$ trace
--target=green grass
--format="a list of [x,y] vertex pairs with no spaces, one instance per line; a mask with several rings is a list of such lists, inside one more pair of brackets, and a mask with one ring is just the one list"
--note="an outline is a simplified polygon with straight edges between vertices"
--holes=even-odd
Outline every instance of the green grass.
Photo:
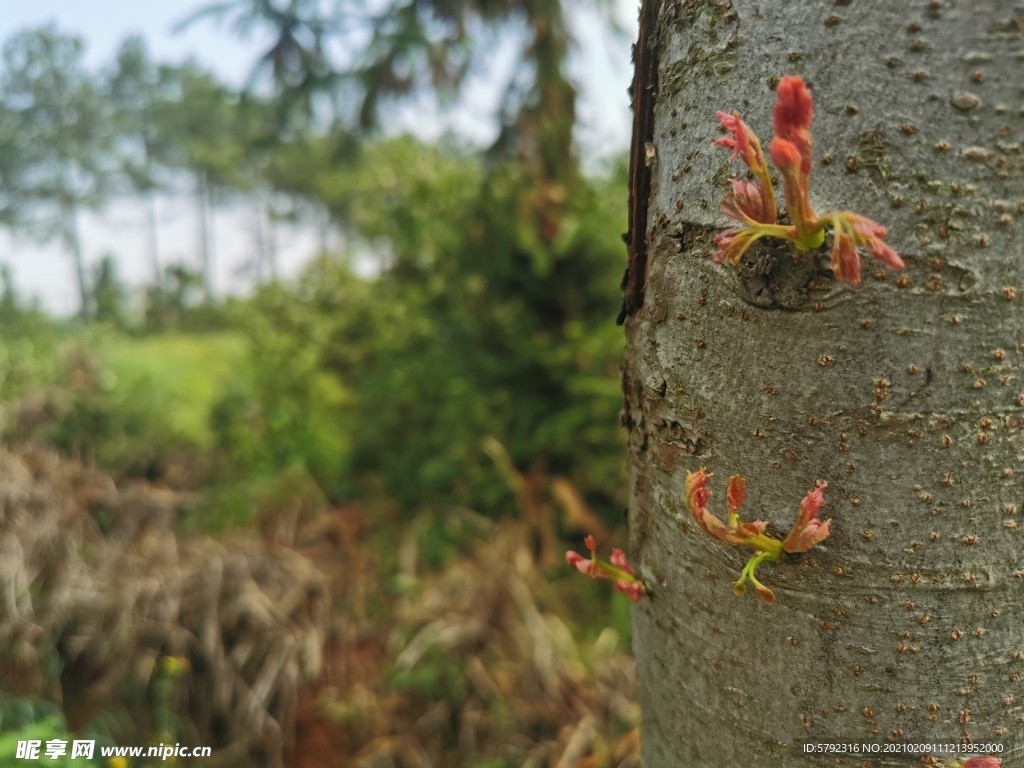
[[209,412],[212,405],[223,394],[230,379],[245,374],[248,343],[242,335],[230,333],[189,335],[172,334],[140,338],[115,335],[102,342],[98,352],[103,366],[113,377],[111,383],[113,390],[149,387],[164,411],[169,426],[177,433],[198,447],[209,447],[213,437],[209,427]]

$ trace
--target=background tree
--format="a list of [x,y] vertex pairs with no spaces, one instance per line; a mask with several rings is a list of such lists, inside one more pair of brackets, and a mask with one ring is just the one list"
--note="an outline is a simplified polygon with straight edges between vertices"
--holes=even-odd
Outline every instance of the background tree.
[[[93,318],[108,321],[89,330],[45,320],[40,334],[12,290],[1,296],[0,427],[19,444],[2,455],[15,490],[0,526],[5,549],[27,554],[0,577],[22,599],[0,633],[18,658],[0,666],[0,713],[11,744],[25,733],[90,733],[128,743],[197,740],[248,765],[392,763],[473,767],[581,761],[619,766],[636,760],[638,714],[629,645],[629,603],[566,570],[555,535],[560,504],[566,524],[612,538],[604,523],[621,525],[624,486],[617,369],[623,341],[608,312],[617,300],[623,185],[618,164],[593,175],[578,173],[571,151],[572,120],[516,103],[534,77],[528,64],[508,105],[503,141],[489,153],[464,150],[454,137],[432,143],[377,134],[349,119],[328,125],[297,110],[264,111],[262,100],[209,82],[187,83],[188,68],[169,71],[151,100],[132,93],[155,82],[145,66],[118,98],[152,106],[159,137],[169,140],[168,173],[145,150],[145,128],[122,129],[114,159],[138,174],[140,187],[197,176],[225,202],[249,204],[263,191],[332,211],[343,237],[299,277],[203,304],[202,280],[173,263],[150,295],[146,326],[137,326],[110,260],[92,273]],[[224,609],[216,616],[189,608],[154,636],[152,618],[181,602],[173,588],[162,603],[124,599],[124,584],[149,584],[153,558],[134,557],[147,542],[174,557],[156,562],[174,584],[210,583],[207,552],[226,550],[188,532],[228,527],[243,542],[224,569],[307,597],[275,632],[241,632],[234,583],[192,596]],[[357,659],[360,672],[329,688],[312,687],[328,647],[331,659]],[[566,153],[540,153],[549,125]],[[420,4],[425,39],[437,38],[437,23]],[[522,18],[515,10],[507,21],[512,33],[532,37]],[[458,636],[433,642],[438,615]],[[355,104],[342,76],[330,96]],[[36,695],[62,705],[43,709],[21,697]],[[557,60],[545,76],[566,83]],[[539,24],[561,10],[537,7]],[[38,516],[43,493],[52,523]],[[384,649],[365,665],[363,648]],[[212,642],[176,644],[199,634]],[[244,682],[223,695],[222,681]],[[546,40],[567,39],[564,27]]]
[[173,138],[161,129],[160,118],[175,107],[167,103],[169,81],[173,81],[173,68],[159,66],[152,61],[142,37],[130,37],[123,42],[116,56],[115,64],[107,74],[105,87],[113,111],[114,129],[117,140],[117,156],[121,174],[130,192],[141,199],[146,207],[147,238],[155,284],[159,285],[162,276],[157,205],[158,193],[166,187],[165,175],[173,142]]
[[[185,22],[183,26],[205,17],[231,20],[236,34],[247,35],[255,29],[268,30],[274,39],[253,73],[253,83],[270,82],[276,97],[280,125],[288,125],[297,113],[308,124],[316,115],[318,106],[331,108],[338,124],[362,131],[377,127],[383,109],[395,106],[397,100],[429,87],[444,100],[455,97],[472,66],[482,67],[497,36],[520,33],[522,46],[502,103],[502,129],[495,145],[499,157],[512,158],[519,173],[528,173],[533,181],[531,193],[521,198],[542,238],[550,240],[557,231],[567,188],[578,172],[572,137],[574,127],[576,90],[564,72],[571,39],[560,2],[509,0],[497,3],[466,1],[441,4],[427,0],[387,5],[371,13],[362,2],[340,2],[326,7],[315,0],[230,0],[212,5]],[[330,56],[332,46],[345,52],[339,58]]]
[[[384,9],[377,16],[343,3],[325,17],[317,3],[245,1],[217,5],[209,11],[235,20],[237,30],[270,29],[276,41],[264,58],[284,141],[266,171],[272,185],[327,207],[356,250],[387,254],[364,307],[358,298],[340,299],[353,283],[335,273],[332,284],[304,291],[330,315],[329,345],[322,353],[326,366],[359,396],[357,424],[352,425],[354,473],[368,486],[387,487],[408,510],[453,500],[490,512],[506,507],[512,492],[480,444],[487,436],[507,447],[514,464],[542,486],[550,474],[588,480],[592,501],[611,517],[618,511],[618,441],[612,433],[587,428],[594,419],[613,419],[617,408],[613,380],[618,343],[605,315],[617,282],[616,237],[623,227],[603,204],[615,198],[581,177],[573,143],[576,91],[564,72],[571,39],[558,3],[465,4],[441,7],[426,2]],[[523,45],[515,74],[505,94],[498,141],[485,155],[434,149],[410,140],[376,141],[374,127],[399,99],[428,86],[449,97],[457,93],[467,65],[484,60],[479,45],[507,32],[522,33]],[[289,133],[324,102],[338,107],[328,128],[318,125],[306,141],[288,141]],[[580,444],[596,448],[589,461],[581,460]],[[583,338],[594,340],[586,353],[574,353]],[[350,42],[338,60],[325,55]],[[496,354],[480,357],[466,351],[485,348]]]
[[[1001,2],[901,4],[870,0],[849,9],[831,3],[699,2],[659,5],[645,2],[638,87],[653,94],[651,189],[644,296],[627,324],[628,352],[624,376],[631,471],[630,525],[634,556],[653,593],[634,613],[634,641],[641,695],[644,763],[651,766],[808,765],[796,746],[800,739],[951,741],[1020,740],[1019,694],[1024,628],[1014,617],[1021,601],[1022,552],[1017,525],[1024,402],[1020,377],[1024,318],[1018,294],[1023,253],[1014,214],[1023,195],[1014,57],[1021,38],[1020,18]],[[788,245],[755,245],[737,268],[711,263],[712,239],[728,225],[715,204],[728,191],[728,152],[710,146],[722,134],[715,112],[737,109],[767,145],[775,85],[786,72],[803,75],[816,99],[811,199],[817,210],[848,209],[883,222],[909,267],[899,276],[865,264],[866,282],[858,290],[835,282],[827,266],[831,238],[820,251],[796,260]],[[760,569],[778,598],[773,606],[732,595],[730,586],[748,554],[714,541],[689,520],[684,493],[686,473],[703,466],[715,472],[713,510],[724,518],[726,477],[738,472],[747,477],[746,519],[769,518],[784,535],[804,494],[822,480],[833,535],[809,553]],[[871,764],[917,765],[918,755]]]
[[117,327],[124,327],[127,319],[126,292],[124,285],[120,282],[115,259],[109,254],[105,254],[93,268],[93,275],[90,286],[91,296],[91,303],[94,308],[94,320],[99,323],[105,323]]
[[[277,279],[276,232],[279,210],[285,210],[279,203],[283,203],[286,196],[274,188],[268,176],[268,169],[281,145],[282,137],[277,133],[272,109],[265,100],[252,94],[245,94],[233,109],[231,137],[238,149],[238,162],[228,178],[235,193],[252,211],[253,255],[250,267],[255,284],[261,284],[268,276],[272,281]],[[293,141],[301,144],[306,142],[306,136],[300,139],[292,137]]]
[[0,77],[0,96],[5,104],[4,128],[12,133],[0,141],[15,147],[20,154],[2,178],[3,208],[14,214],[16,223],[44,241],[59,235],[73,256],[81,303],[80,316],[87,320],[90,312],[87,280],[78,226],[79,210],[99,207],[107,199],[110,177],[110,134],[104,112],[104,104],[82,62],[84,43],[49,26],[22,32],[9,39],[3,47],[3,71]]
[[168,161],[173,167],[187,172],[192,178],[198,218],[198,243],[204,289],[207,303],[214,297],[215,246],[213,233],[215,208],[220,198],[236,184],[247,148],[237,137],[239,100],[226,86],[193,64],[163,71],[169,97],[159,102],[158,119],[160,133],[173,141],[168,148]]
[[172,264],[165,268],[164,274],[158,284],[149,287],[146,297],[144,319],[144,326],[157,332],[188,327],[188,321],[204,300],[203,279],[201,275],[179,264]]

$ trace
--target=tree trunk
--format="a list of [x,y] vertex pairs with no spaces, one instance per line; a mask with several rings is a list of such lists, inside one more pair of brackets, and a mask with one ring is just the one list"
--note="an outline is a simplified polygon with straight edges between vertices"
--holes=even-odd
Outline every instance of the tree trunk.
[[196,178],[196,190],[199,219],[199,233],[201,266],[204,295],[204,300],[209,304],[213,299],[212,274],[213,265],[212,220],[213,212],[212,193],[209,182],[204,172],[199,171]]
[[262,198],[257,203],[252,222],[253,226],[255,253],[251,268],[255,285],[260,287],[263,283],[264,266],[266,259],[266,246],[264,236],[264,208]]
[[333,222],[329,209],[323,207],[317,216],[318,222],[318,256],[324,256],[330,250],[331,244],[331,230]]
[[[999,740],[1010,747],[1024,739],[1024,550],[1018,510],[1024,503],[1024,313],[1016,291],[1022,290],[1024,186],[1019,56],[1024,47],[1024,21],[1009,3],[993,0],[902,3],[883,0],[784,3],[753,0],[665,0],[648,38],[657,54],[653,147],[638,146],[652,157],[646,271],[632,277],[644,293],[627,323],[628,350],[623,379],[630,444],[632,549],[653,599],[638,603],[634,618],[646,768],[836,765],[835,756],[807,759],[802,740],[950,742]],[[878,220],[908,264],[904,273],[888,272],[864,255],[864,285],[836,284],[827,266],[831,235],[820,252],[802,258],[779,242],[755,246],[738,268],[712,264],[713,237],[730,225],[718,210],[730,176],[742,178],[745,167],[711,142],[723,135],[714,113],[736,109],[768,148],[775,83],[786,73],[804,76],[816,101],[811,201],[817,211],[849,210]],[[714,472],[712,510],[724,519],[726,478],[739,472],[748,478],[743,518],[771,520],[769,531],[785,536],[805,493],[827,480],[825,516],[833,519],[831,537],[809,552],[760,566],[759,576],[775,590],[775,605],[733,595],[731,586],[750,553],[713,540],[690,521],[683,492],[686,474],[703,466]],[[846,760],[853,766],[921,765],[920,754]]]
[[272,208],[268,199],[264,198],[262,211],[264,231],[266,262],[271,282],[277,283],[278,275],[278,247],[277,228]]
[[80,308],[79,315],[83,323],[88,323],[90,316],[90,300],[88,283],[85,270],[77,219],[77,208],[72,204],[65,208],[64,214],[65,226],[65,237],[75,265],[77,283],[80,297]]
[[159,229],[157,205],[157,195],[151,191],[146,194],[147,220],[147,228],[151,263],[154,276],[154,286],[158,288],[162,285],[162,273],[159,246]]
[[276,240],[273,219],[267,192],[260,192],[258,198],[255,216],[255,235],[257,255],[255,274],[256,285],[263,285],[266,274],[271,282],[275,282],[277,278]]

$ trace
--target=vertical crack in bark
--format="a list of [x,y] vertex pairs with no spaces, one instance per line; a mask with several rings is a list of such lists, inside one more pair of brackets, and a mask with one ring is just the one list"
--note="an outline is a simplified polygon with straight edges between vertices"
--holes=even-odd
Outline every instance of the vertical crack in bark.
[[641,8],[638,39],[633,54],[635,70],[631,91],[634,119],[629,171],[629,230],[624,236],[628,251],[628,260],[621,286],[624,292],[616,323],[621,326],[627,317],[638,311],[643,304],[647,264],[646,241],[647,217],[651,183],[651,171],[648,162],[646,147],[654,139],[654,110],[656,99],[658,62],[657,51],[651,40],[662,0],[644,0]]

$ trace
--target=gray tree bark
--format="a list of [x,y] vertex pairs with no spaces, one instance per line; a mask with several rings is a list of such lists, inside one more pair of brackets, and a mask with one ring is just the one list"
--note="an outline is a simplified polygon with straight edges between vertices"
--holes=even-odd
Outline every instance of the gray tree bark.
[[[1024,171],[1021,63],[1024,59],[1024,11],[1009,0],[805,0],[665,0],[650,39],[658,60],[644,302],[627,322],[628,351],[623,380],[630,437],[632,553],[652,597],[633,613],[646,768],[836,765],[835,756],[808,759],[799,752],[801,740],[960,742],[998,740],[1011,749],[1024,741],[1024,520],[1024,350]],[[908,262],[904,273],[886,272],[865,253],[863,286],[837,285],[827,267],[831,236],[820,252],[793,262],[788,246],[756,245],[738,268],[712,264],[713,237],[731,224],[717,210],[731,176],[742,178],[745,167],[711,142],[723,135],[714,113],[736,109],[769,147],[774,83],[785,74],[803,75],[815,99],[812,202],[816,210],[852,210],[889,227],[889,241]],[[703,466],[713,472],[711,509],[724,518],[726,480],[736,472],[748,477],[743,519],[771,519],[769,531],[785,537],[805,493],[827,480],[823,517],[833,518],[831,537],[808,553],[760,566],[759,577],[776,591],[775,605],[733,595],[731,586],[750,553],[715,542],[690,521],[683,492],[686,473]],[[848,765],[920,766],[921,755],[846,759]]]

